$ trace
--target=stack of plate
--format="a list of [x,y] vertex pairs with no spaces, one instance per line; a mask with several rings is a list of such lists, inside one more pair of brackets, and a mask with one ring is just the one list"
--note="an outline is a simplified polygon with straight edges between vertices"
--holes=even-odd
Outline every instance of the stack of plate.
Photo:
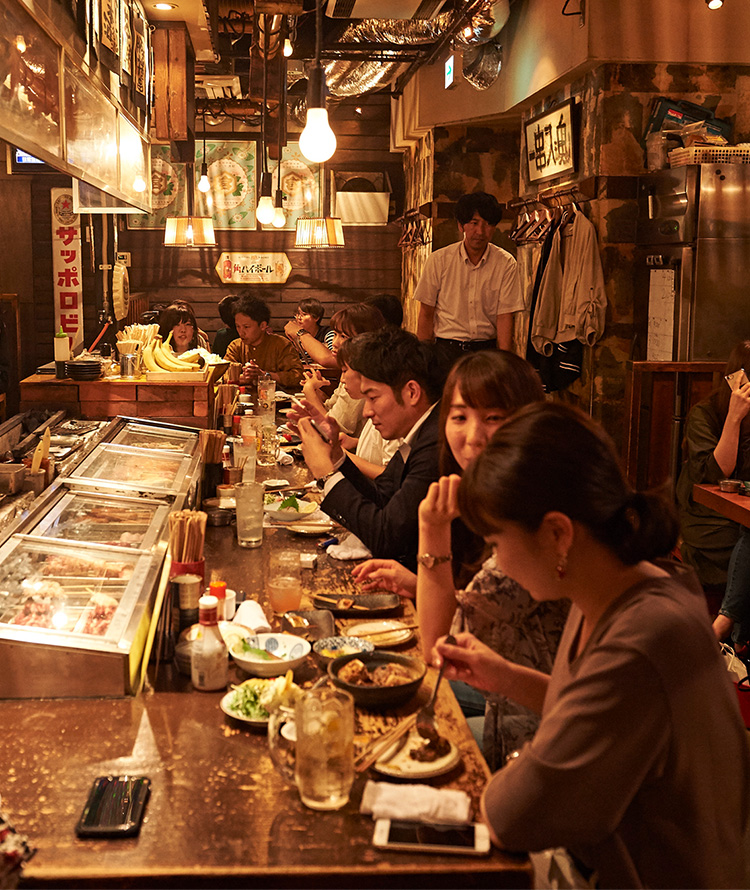
[[68,361],[65,364],[65,371],[67,376],[75,380],[93,380],[98,379],[101,375],[102,370],[101,361],[97,359],[88,359],[84,360]]

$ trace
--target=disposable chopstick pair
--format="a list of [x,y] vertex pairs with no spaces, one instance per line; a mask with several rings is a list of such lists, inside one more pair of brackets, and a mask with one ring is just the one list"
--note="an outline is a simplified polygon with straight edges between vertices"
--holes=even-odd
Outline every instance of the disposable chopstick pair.
[[368,745],[355,761],[355,770],[360,773],[367,769],[380,759],[392,746],[396,741],[412,729],[416,723],[416,714],[403,720],[395,727]]
[[[318,594],[314,594],[314,598],[326,603],[336,605],[340,603],[343,597],[339,599]],[[356,609],[369,611],[368,607],[364,605],[354,603],[349,606],[341,606],[342,609]]]
[[378,636],[396,635],[402,631],[415,629],[419,626],[416,624],[400,624],[396,627],[393,627],[377,631],[358,631],[356,636],[360,638],[366,638]]

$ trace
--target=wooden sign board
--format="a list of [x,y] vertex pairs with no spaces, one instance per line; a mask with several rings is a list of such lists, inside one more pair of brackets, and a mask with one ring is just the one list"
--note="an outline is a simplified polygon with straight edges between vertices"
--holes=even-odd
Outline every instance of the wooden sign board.
[[222,283],[227,284],[281,284],[286,282],[291,271],[291,264],[285,253],[251,253],[223,252],[220,257],[215,268]]
[[568,101],[528,121],[525,126],[526,155],[530,182],[538,182],[574,172],[576,168],[577,122],[575,116],[575,106],[573,100]]

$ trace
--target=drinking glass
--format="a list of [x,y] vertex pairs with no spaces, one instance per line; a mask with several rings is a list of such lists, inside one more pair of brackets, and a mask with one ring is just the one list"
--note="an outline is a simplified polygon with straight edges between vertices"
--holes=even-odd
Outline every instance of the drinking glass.
[[309,690],[297,703],[295,717],[296,732],[295,779],[303,804],[315,810],[333,810],[341,808],[347,803],[354,778],[353,743],[354,716],[353,697],[347,691],[326,687]]
[[282,614],[299,608],[301,600],[301,583],[300,556],[298,552],[292,551],[279,551],[271,554],[269,575],[266,587],[270,606],[276,614]]
[[242,474],[241,481],[246,482],[255,482],[256,454],[256,445],[254,439],[245,440],[239,441],[236,437],[233,446],[233,463],[235,467],[242,466]]
[[275,466],[279,454],[280,442],[278,433],[275,422],[263,424],[260,429],[259,434],[257,454],[257,465],[266,467]]
[[250,482],[242,482],[235,485],[237,537],[239,546],[251,548],[260,546],[262,542],[263,526],[264,487],[262,483]]
[[261,377],[258,382],[258,389],[257,410],[260,415],[269,418],[272,422],[275,418],[275,403],[276,381],[270,378]]

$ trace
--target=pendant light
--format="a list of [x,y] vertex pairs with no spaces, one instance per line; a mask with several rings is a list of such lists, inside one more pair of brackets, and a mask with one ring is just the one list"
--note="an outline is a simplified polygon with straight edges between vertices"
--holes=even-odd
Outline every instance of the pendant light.
[[193,247],[216,246],[216,241],[212,217],[198,217],[194,215],[194,163],[187,163],[186,168],[188,211],[187,216],[167,219],[165,228],[164,245],[176,247]]
[[272,223],[275,211],[272,195],[272,181],[271,174],[267,172],[267,166],[265,140],[265,125],[267,110],[267,75],[266,71],[267,59],[264,52],[263,59],[263,104],[261,112],[261,135],[260,140],[261,162],[261,189],[260,198],[256,210],[256,219],[263,225],[268,225]]
[[325,105],[324,74],[321,62],[322,0],[316,0],[315,58],[308,79],[306,125],[300,136],[299,143],[300,150],[305,158],[314,163],[323,163],[331,158],[336,149],[336,138],[329,124],[327,111]]
[[281,171],[283,151],[283,133],[282,126],[286,121],[286,97],[285,93],[286,77],[286,62],[281,67],[281,78],[278,107],[278,143],[277,166],[277,186],[275,194],[274,213],[272,220],[272,225],[279,229],[284,227],[286,223],[286,215],[283,208],[283,194],[281,188]]
[[201,167],[201,174],[198,186],[199,191],[205,194],[209,192],[211,187],[208,175],[208,167],[206,158],[205,119],[205,112],[202,117],[203,133],[203,159]]

